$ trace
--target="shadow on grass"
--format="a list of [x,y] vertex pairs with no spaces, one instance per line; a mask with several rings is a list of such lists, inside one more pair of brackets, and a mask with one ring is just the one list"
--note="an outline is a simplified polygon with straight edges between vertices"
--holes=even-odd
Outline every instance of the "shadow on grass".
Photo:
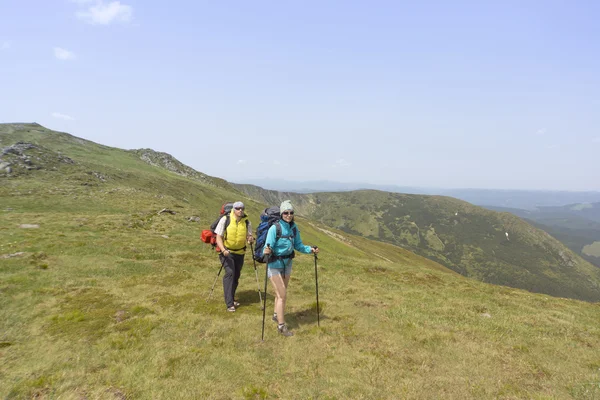
[[[251,306],[261,307],[260,299],[259,294],[257,290],[245,290],[243,291],[239,291],[235,294],[237,299],[240,303],[240,307]],[[274,295],[267,293],[267,309],[273,306],[274,300]],[[261,288],[261,295],[264,302],[264,297],[263,288]]]
[[[311,307],[306,309],[297,311],[292,313],[286,314],[285,317],[287,325],[291,328],[297,328],[301,325],[313,324],[316,326],[318,321],[317,316],[316,307]],[[324,320],[328,319],[323,313],[322,309],[319,316],[320,323]]]

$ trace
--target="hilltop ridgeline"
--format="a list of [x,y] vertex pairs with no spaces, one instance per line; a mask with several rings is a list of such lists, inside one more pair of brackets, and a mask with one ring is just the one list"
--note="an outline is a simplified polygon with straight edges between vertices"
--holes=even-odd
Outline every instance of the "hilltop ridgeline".
[[219,186],[223,186],[227,184],[227,181],[212,177],[197,171],[190,167],[182,163],[169,154],[162,152],[158,152],[151,149],[138,149],[129,151],[137,155],[138,155],[141,160],[153,166],[163,168],[182,176],[197,180],[208,185],[214,184],[218,179],[219,183]]
[[[197,171],[185,165],[167,153],[157,152],[151,149],[143,149],[125,150],[106,146],[65,133],[50,130],[36,123],[9,123],[0,125],[0,174],[11,176],[18,176],[33,170],[57,171],[57,163],[67,163],[72,165],[74,169],[89,175],[94,175],[98,174],[106,177],[126,174],[130,172],[118,167],[117,159],[127,160],[125,164],[140,172],[140,165],[135,163],[133,159],[138,159],[151,166],[172,172],[180,176],[193,179],[209,186],[232,189],[230,184],[223,179],[212,177]],[[105,170],[104,173],[93,171],[99,167]],[[70,153],[71,158],[65,156]]]

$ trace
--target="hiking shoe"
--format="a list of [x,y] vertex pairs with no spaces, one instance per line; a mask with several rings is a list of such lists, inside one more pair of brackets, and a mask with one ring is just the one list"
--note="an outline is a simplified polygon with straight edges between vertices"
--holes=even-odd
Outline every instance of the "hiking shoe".
[[294,335],[293,332],[289,331],[286,325],[278,326],[278,333],[284,336],[289,337]]
[[237,301],[234,301],[234,307],[239,307],[240,305],[241,304]]
[[272,321],[274,321],[274,322],[278,323],[278,320],[276,315],[273,315],[272,317]]
[[228,312],[235,312],[236,310],[237,309],[233,306],[229,307],[227,309]]

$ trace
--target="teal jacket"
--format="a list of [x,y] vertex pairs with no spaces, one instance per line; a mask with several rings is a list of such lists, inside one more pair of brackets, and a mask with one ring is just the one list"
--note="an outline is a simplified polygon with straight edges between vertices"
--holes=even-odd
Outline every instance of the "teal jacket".
[[[286,256],[291,254],[294,249],[300,252],[307,254],[311,253],[311,247],[303,244],[298,227],[294,224],[291,225],[283,220],[279,220],[279,224],[281,225],[281,238],[276,241],[276,228],[275,224],[268,229],[265,246],[270,245],[272,252],[275,256]],[[286,258],[284,259],[278,259],[268,263],[268,267],[271,268],[281,269],[290,265],[291,265],[292,258]],[[293,235],[293,230],[292,226],[295,226],[295,235],[292,242],[292,239],[285,237]]]

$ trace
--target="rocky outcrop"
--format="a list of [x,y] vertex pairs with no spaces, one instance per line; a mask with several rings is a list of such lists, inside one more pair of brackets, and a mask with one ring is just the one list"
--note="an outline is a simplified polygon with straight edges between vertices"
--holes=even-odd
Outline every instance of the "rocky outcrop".
[[129,151],[138,155],[140,159],[151,165],[168,170],[182,176],[194,179],[201,182],[212,186],[225,187],[230,187],[230,185],[227,181],[209,176],[199,172],[188,166],[182,163],[168,153],[158,152],[151,149],[138,149]]
[[10,146],[0,149],[0,174],[10,174],[42,169],[51,170],[56,170],[58,165],[63,164],[75,164],[75,162],[70,158],[38,145],[32,143],[22,142],[18,142]]

